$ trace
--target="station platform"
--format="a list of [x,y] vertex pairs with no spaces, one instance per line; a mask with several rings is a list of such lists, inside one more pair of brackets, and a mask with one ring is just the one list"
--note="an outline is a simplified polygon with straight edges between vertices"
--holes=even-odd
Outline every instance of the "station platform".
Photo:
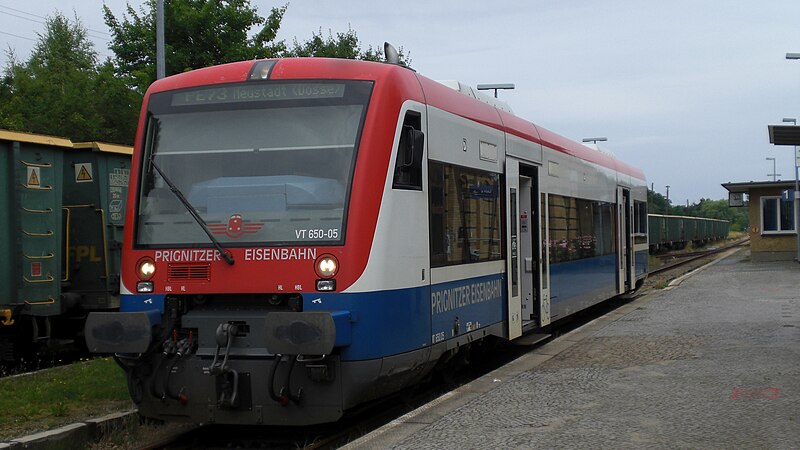
[[673,282],[665,289],[651,292],[621,307],[440,398],[347,445],[346,449],[383,448],[401,449],[554,448],[718,448],[787,449],[800,447],[800,264],[793,262],[750,262],[749,248],[730,252],[714,262]]

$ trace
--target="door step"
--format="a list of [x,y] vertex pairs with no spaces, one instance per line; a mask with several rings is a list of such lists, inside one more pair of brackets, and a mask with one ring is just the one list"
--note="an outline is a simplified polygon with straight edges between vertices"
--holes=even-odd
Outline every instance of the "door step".
[[520,346],[532,346],[550,338],[553,335],[549,334],[537,334],[533,333],[524,335],[510,342],[513,344]]

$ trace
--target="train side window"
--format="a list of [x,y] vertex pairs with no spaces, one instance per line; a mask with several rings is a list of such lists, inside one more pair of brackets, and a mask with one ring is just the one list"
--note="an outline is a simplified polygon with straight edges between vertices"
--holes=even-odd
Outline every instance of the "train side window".
[[634,201],[634,229],[633,231],[635,244],[643,244],[647,243],[648,224],[647,215],[647,203],[639,201]]
[[421,116],[418,112],[408,111],[405,116],[401,131],[395,165],[393,184],[393,189],[418,190],[422,190],[422,163],[424,144],[424,134],[421,130]]
[[609,203],[550,194],[548,204],[549,234],[549,247],[550,263],[554,264],[588,258],[613,255],[616,251],[616,245],[614,237],[615,223],[614,205]]
[[646,202],[634,201],[634,235],[643,235],[647,234],[647,207]]
[[502,187],[499,174],[433,161],[429,161],[430,233],[431,267],[438,267],[498,260],[503,259],[503,251],[501,203],[504,199],[501,195]]

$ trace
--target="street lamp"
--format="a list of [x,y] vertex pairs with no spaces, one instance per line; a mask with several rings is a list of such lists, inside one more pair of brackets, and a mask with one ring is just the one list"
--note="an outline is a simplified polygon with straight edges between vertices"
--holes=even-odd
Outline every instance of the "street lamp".
[[512,83],[496,83],[494,84],[478,84],[477,87],[478,90],[494,90],[494,97],[497,98],[498,96],[498,90],[511,90],[515,89],[515,85]]
[[666,185],[666,200],[668,207],[669,205],[669,193],[670,185]]
[[590,142],[595,144],[598,142],[603,142],[607,141],[607,137],[594,137],[592,138],[583,138],[581,142],[588,143]]
[[[798,146],[794,146],[795,160],[795,182],[793,206],[794,212],[794,224],[796,235],[796,260],[800,263],[800,181],[800,174],[798,174],[798,166],[800,166],[800,153],[798,153]],[[797,118],[783,118],[782,122],[787,123],[791,123],[796,126],[797,122]],[[787,54],[787,59],[789,59],[789,54]],[[798,59],[800,59],[800,55],[798,55]]]
[[766,157],[766,160],[771,160],[773,163],[773,173],[771,174],[767,174],[767,176],[772,176],[773,178],[773,182],[778,181],[776,180],[777,176],[781,176],[781,174],[777,174],[776,171],[776,158],[772,157]]
[[[795,186],[793,207],[795,212],[795,219],[794,223],[796,236],[796,255],[795,260],[800,263],[800,224],[798,220],[800,216],[800,193],[798,189],[798,165],[800,165],[800,156],[798,152],[796,144],[794,147],[795,153]],[[800,60],[800,53],[786,53],[785,59],[789,60]],[[782,122],[792,122],[796,127],[797,123],[796,118],[784,118]]]

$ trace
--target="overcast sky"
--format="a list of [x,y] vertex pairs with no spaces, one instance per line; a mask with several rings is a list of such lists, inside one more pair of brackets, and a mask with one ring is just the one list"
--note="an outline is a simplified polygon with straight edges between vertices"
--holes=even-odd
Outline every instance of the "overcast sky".
[[[672,204],[694,203],[701,198],[728,198],[720,183],[771,179],[772,163],[764,158],[776,156],[779,179],[794,179],[793,149],[769,145],[767,125],[781,123],[782,117],[800,117],[800,61],[786,61],[786,52],[800,52],[800,1],[671,0],[662,2],[577,0],[570,1],[518,0],[475,1],[291,0],[278,39],[306,41],[314,30],[341,32],[353,28],[363,43],[381,47],[384,40],[404,49],[414,69],[432,79],[456,79],[468,84],[511,82],[517,89],[500,93],[519,116],[579,142],[583,137],[608,137],[600,147],[643,169],[656,191],[665,196],[667,184]],[[100,56],[112,56],[107,47],[109,37],[99,0],[0,0],[0,48],[13,48],[18,58],[25,60],[43,27],[42,18],[59,9],[71,18],[74,12],[89,30]],[[125,0],[105,0],[118,18],[125,12]],[[263,16],[280,3],[250,0]],[[8,60],[4,51],[0,63],[4,67]],[[130,1],[137,9],[141,0]]]

